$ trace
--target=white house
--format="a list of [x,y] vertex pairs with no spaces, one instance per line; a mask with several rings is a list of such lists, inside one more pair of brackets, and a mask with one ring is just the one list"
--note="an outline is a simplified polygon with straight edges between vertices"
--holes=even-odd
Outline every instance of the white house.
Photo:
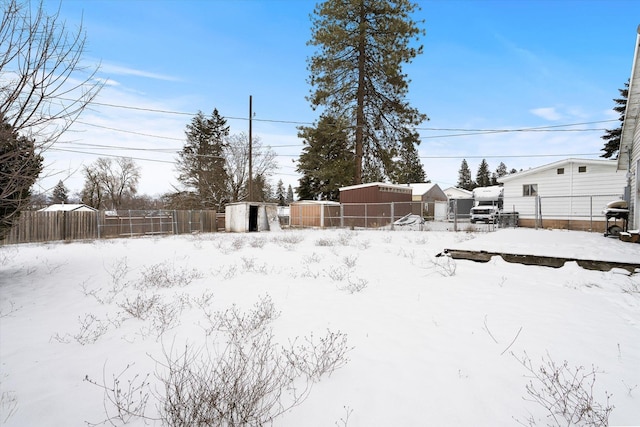
[[629,229],[640,229],[640,116],[640,24],[637,30],[635,49],[628,92],[627,102],[621,138],[619,155],[617,165],[618,170],[622,173],[626,173],[625,185],[627,188],[625,196],[629,203],[630,212],[629,219]]
[[605,231],[605,218],[602,211],[609,202],[622,198],[625,181],[625,174],[617,170],[617,161],[611,160],[570,158],[498,178],[498,182],[504,184],[504,199],[503,208],[505,212],[519,212],[519,226],[530,227],[539,226],[547,228],[564,228],[578,230]]
[[61,212],[59,211],[68,212],[96,212],[97,210],[87,205],[83,204],[54,204],[40,210],[38,211],[45,212]]

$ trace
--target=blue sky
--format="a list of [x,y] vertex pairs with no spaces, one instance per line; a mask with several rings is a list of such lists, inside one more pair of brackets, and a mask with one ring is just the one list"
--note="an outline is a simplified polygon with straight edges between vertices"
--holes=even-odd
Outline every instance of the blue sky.
[[[279,169],[272,178],[274,185],[281,178],[286,185],[298,185],[295,162],[302,146],[296,127],[301,123],[311,123],[319,117],[304,98],[309,94],[307,59],[314,51],[307,44],[315,1],[297,0],[174,0],[44,0],[49,11],[60,7],[60,14],[73,29],[82,21],[87,35],[86,64],[100,64],[99,76],[107,82],[96,101],[100,103],[84,113],[69,133],[46,154],[47,168],[38,190],[47,190],[62,178],[73,193],[83,186],[82,167],[105,155],[133,156],[142,170],[139,192],[154,195],[169,191],[176,182],[173,162],[183,143],[185,126],[199,109],[208,114],[215,108],[228,119],[232,133],[248,132],[249,96],[253,96],[253,133],[278,154]],[[409,102],[431,118],[420,126],[422,141],[418,149],[428,178],[445,188],[455,184],[462,159],[466,158],[474,175],[483,156],[493,171],[502,160],[509,168],[526,169],[569,157],[597,158],[604,143],[601,129],[617,127],[619,122],[595,123],[617,119],[613,101],[630,75],[637,27],[640,22],[640,2],[633,0],[588,1],[540,0],[450,1],[420,1],[421,10],[413,18],[425,21],[424,53],[404,68],[411,80]],[[478,130],[519,129],[576,124],[555,132],[474,132]],[[117,148],[95,147],[87,144],[112,146]]]

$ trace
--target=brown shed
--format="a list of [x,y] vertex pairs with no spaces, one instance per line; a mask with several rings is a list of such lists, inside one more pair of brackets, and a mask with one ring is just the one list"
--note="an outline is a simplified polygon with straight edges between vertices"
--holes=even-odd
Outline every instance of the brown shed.
[[388,225],[395,220],[412,212],[412,188],[405,185],[399,185],[376,182],[345,187],[340,188],[340,202],[343,206],[344,225],[363,227],[375,227]]
[[295,227],[335,227],[340,226],[340,203],[331,201],[302,200],[290,204],[290,226]]

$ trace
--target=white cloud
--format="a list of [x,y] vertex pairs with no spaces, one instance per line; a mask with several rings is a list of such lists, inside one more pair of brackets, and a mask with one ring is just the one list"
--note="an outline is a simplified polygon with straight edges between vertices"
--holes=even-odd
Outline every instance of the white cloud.
[[134,76],[148,78],[157,80],[172,81],[179,81],[180,79],[175,77],[141,70],[121,66],[113,64],[102,63],[100,67],[100,72],[106,74],[112,74],[130,76]]
[[562,119],[564,117],[556,109],[555,107],[547,107],[543,108],[538,108],[530,110],[531,113],[546,120],[555,121]]

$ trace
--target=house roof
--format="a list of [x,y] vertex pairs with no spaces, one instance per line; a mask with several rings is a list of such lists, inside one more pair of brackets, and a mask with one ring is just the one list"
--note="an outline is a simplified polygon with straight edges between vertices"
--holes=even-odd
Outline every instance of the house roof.
[[360,184],[344,187],[339,188],[339,191],[351,190],[370,187],[375,186],[393,188],[408,190],[412,189],[406,185],[402,185],[386,183],[378,182],[373,182],[371,183]]
[[450,200],[451,199],[472,199],[473,195],[471,191],[456,187],[448,187],[448,188],[444,190],[444,192]]
[[640,24],[637,29],[637,33],[635,49],[628,92],[627,102],[622,130],[619,154],[617,164],[618,170],[628,170],[630,158],[629,153],[632,149],[634,132],[638,124],[638,115],[640,111]]
[[75,211],[97,211],[96,209],[84,204],[54,204],[39,210],[44,212],[55,211],[68,211],[66,212]]
[[616,163],[614,160],[592,159],[585,159],[570,158],[544,165],[501,177],[496,180],[500,183],[502,183],[526,176],[536,174],[551,169],[557,168],[566,165],[576,163],[583,165],[611,166],[613,172],[616,170]]

